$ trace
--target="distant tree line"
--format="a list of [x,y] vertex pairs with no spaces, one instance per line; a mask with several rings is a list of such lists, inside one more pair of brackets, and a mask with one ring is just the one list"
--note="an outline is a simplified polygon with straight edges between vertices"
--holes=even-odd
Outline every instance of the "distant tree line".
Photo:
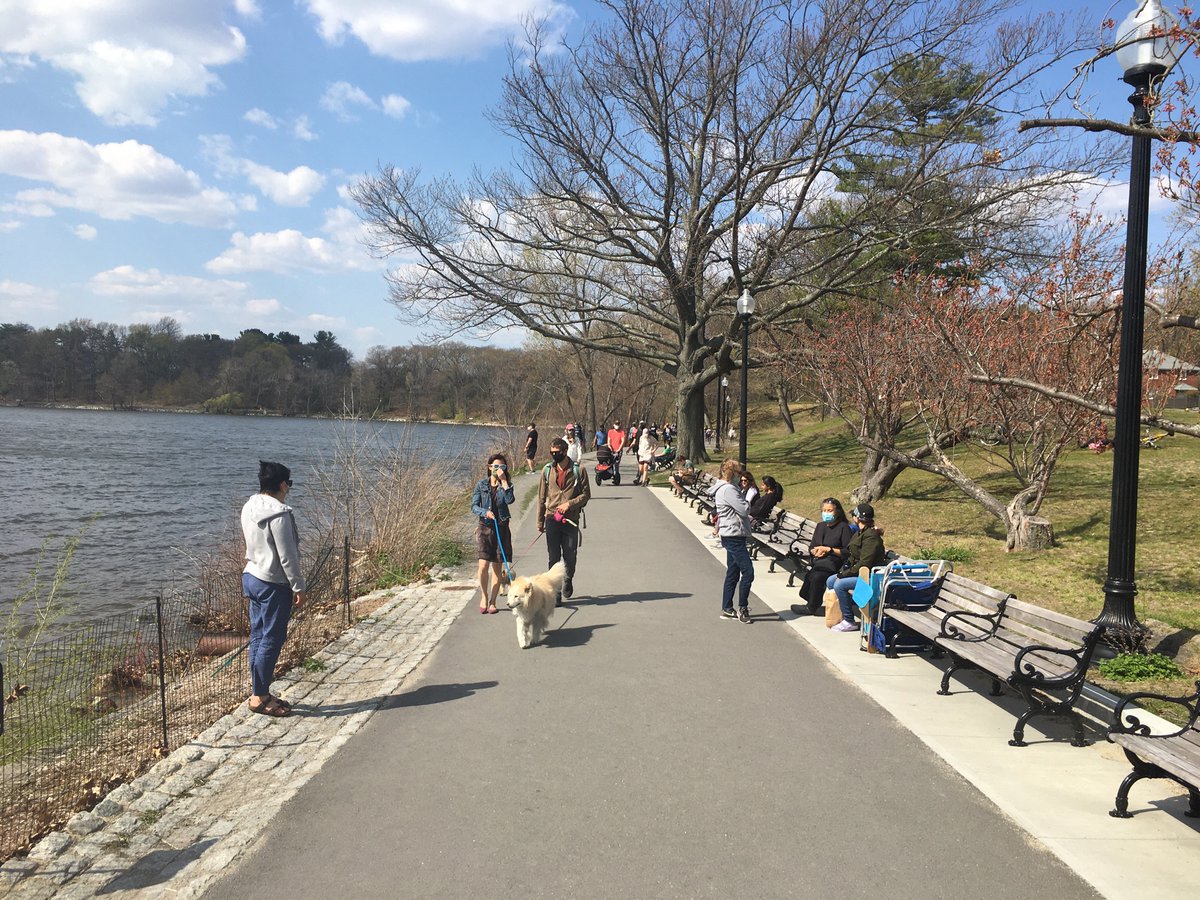
[[177,321],[167,317],[154,324],[118,325],[79,318],[56,327],[36,329],[26,324],[0,324],[0,403],[100,405],[115,409],[184,408],[231,414],[267,412],[288,415],[396,416],[411,420],[493,421],[517,424],[540,419],[558,427],[565,421],[579,421],[589,428],[614,417],[670,418],[667,402],[673,395],[654,370],[634,360],[580,358],[578,353],[540,338],[519,349],[471,346],[455,342],[372,349],[358,362],[330,331],[318,331],[309,342],[290,332],[269,333],[249,328],[232,339],[213,334],[183,334]]

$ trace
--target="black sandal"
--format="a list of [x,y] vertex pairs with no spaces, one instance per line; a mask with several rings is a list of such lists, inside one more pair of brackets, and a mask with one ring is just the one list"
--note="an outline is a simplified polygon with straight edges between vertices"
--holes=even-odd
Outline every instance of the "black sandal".
[[252,705],[247,701],[247,707],[252,713],[264,715],[272,717],[286,717],[291,715],[291,708],[278,702],[276,698],[271,698],[257,706]]

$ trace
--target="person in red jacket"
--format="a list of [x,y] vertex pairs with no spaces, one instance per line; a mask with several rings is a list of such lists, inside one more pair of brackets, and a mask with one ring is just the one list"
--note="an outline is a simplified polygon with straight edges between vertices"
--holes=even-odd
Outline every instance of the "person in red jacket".
[[614,421],[613,426],[607,433],[607,442],[613,454],[613,473],[615,479],[619,479],[619,467],[621,451],[625,445],[625,434],[619,421]]

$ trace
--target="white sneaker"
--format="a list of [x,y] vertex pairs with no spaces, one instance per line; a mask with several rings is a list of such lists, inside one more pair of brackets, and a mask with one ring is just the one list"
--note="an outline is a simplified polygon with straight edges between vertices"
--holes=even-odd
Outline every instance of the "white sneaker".
[[856,632],[860,631],[860,626],[843,620],[831,628],[831,631],[842,633]]

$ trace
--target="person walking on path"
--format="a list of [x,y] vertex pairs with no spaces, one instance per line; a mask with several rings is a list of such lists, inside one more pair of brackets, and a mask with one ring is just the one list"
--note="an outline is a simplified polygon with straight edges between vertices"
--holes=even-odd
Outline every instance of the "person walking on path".
[[[749,505],[738,485],[743,466],[736,460],[727,458],[721,465],[718,481],[712,490],[719,537],[722,546],[726,551],[727,570],[723,587],[721,617],[728,619],[737,619],[749,625],[748,602],[754,571],[747,544],[750,532]],[[738,608],[736,612],[733,605],[735,588],[738,596]]]
[[860,631],[861,627],[857,620],[857,607],[852,598],[852,592],[858,580],[860,567],[877,567],[883,564],[886,553],[881,535],[875,525],[875,514],[871,504],[861,503],[853,510],[852,515],[859,528],[850,541],[841,569],[827,579],[827,588],[834,590],[842,615],[842,622],[832,627],[833,631],[847,633]]
[[607,435],[607,441],[614,458],[613,466],[614,484],[619,477],[619,468],[621,452],[625,445],[625,434],[619,421],[615,421],[612,428]]
[[553,567],[560,559],[565,563],[566,575],[558,605],[573,596],[573,583],[580,540],[579,529],[580,512],[590,500],[590,486],[585,472],[568,458],[566,441],[556,437],[551,443],[551,463],[546,464],[538,484],[537,527],[539,533],[545,532],[549,567]]
[[568,424],[564,431],[564,439],[567,443],[568,457],[573,464],[578,464],[582,456],[582,446],[581,442],[576,435],[576,429],[574,425]]
[[515,496],[508,470],[507,458],[501,453],[493,453],[488,460],[484,477],[475,486],[471,507],[472,511],[478,518],[475,536],[478,561],[477,576],[481,592],[480,613],[497,614],[496,602],[504,576],[502,566],[505,560],[511,565],[513,560],[513,548],[510,530],[510,514],[509,505],[515,502]]
[[633,483],[648,486],[650,465],[654,455],[654,451],[658,448],[658,441],[652,430],[647,428],[643,420],[638,426],[637,455],[639,467],[639,473]]
[[531,422],[527,429],[527,438],[525,443],[524,450],[527,466],[527,473],[533,473],[535,469],[534,462],[536,456],[538,441],[538,433],[536,429],[536,423]]
[[279,463],[260,461],[259,492],[249,498],[242,508],[240,520],[246,547],[246,564],[242,578],[243,592],[249,603],[250,633],[248,651],[252,691],[246,705],[253,712],[278,717],[291,715],[291,705],[270,693],[270,686],[286,635],[292,608],[303,604],[306,585],[300,562],[298,536],[292,508],[284,503],[293,485],[289,468]]

